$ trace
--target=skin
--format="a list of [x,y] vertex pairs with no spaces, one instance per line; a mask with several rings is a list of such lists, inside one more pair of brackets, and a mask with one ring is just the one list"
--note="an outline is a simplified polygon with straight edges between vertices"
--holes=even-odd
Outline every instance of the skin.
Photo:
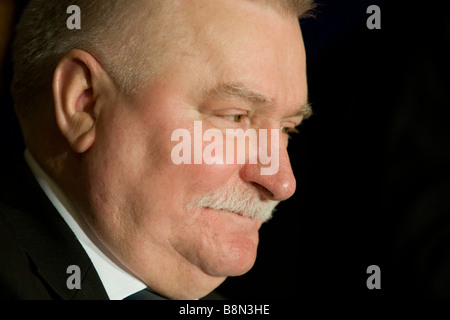
[[[193,135],[194,120],[203,120],[203,129],[249,128],[266,129],[285,127],[293,128],[302,121],[302,116],[293,116],[307,99],[305,51],[297,17],[288,17],[249,1],[183,1],[174,6],[174,17],[184,29],[184,41],[172,41],[169,46],[171,52],[179,53],[176,59],[165,59],[159,73],[137,95],[130,97],[121,95],[104,69],[90,54],[77,50],[70,51],[59,63],[55,73],[53,85],[57,131],[62,138],[54,140],[59,151],[49,160],[32,144],[28,147],[41,164],[70,197],[95,235],[119,262],[161,295],[177,299],[195,299],[208,294],[228,277],[245,274],[255,263],[258,241],[258,231],[262,223],[233,213],[205,208],[186,209],[187,204],[228,184],[240,184],[263,200],[284,201],[295,192],[295,181],[287,152],[287,134],[280,133],[279,150],[279,173],[269,176],[260,175],[261,164],[193,165],[173,165],[170,152],[176,143],[171,141],[172,131],[181,128],[188,129]],[[262,105],[237,97],[227,97],[203,94],[223,83],[239,83],[270,98],[273,102]]]

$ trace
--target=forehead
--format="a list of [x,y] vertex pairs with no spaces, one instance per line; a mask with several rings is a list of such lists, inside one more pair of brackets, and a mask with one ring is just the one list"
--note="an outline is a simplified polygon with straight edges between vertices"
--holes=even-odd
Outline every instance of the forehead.
[[245,0],[229,0],[225,1],[211,0],[199,0],[195,1],[183,2],[184,6],[178,8],[176,18],[179,22],[179,27],[186,31],[183,35],[189,44],[199,51],[208,49],[218,56],[231,53],[228,49],[232,49],[234,56],[239,57],[249,50],[258,49],[261,55],[265,55],[271,52],[280,55],[293,54],[297,57],[303,56],[303,42],[297,18],[281,15],[269,7],[263,6],[257,2]]
[[202,86],[203,91],[216,87],[222,83],[241,83],[260,92],[271,99],[285,105],[298,105],[306,102],[306,68],[304,47],[300,28],[296,17],[283,16],[268,7],[264,6],[252,1],[238,0],[217,1],[213,0],[199,0],[197,1],[183,1],[179,3],[172,18],[176,22],[176,26],[179,30],[175,50],[179,55],[171,59],[170,65],[175,71],[189,73],[190,80]]

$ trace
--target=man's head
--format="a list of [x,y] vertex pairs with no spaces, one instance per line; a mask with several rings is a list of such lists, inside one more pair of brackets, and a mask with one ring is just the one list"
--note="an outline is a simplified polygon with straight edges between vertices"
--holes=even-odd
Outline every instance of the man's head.
[[[122,264],[160,294],[173,298],[198,298],[213,290],[227,277],[243,274],[251,268],[256,258],[259,228],[277,203],[290,197],[295,192],[295,181],[287,152],[288,131],[293,130],[308,114],[305,53],[297,16],[310,8],[311,1],[196,0],[153,2],[140,0],[130,1],[46,1],[34,1],[23,18],[15,47],[15,80],[13,88],[17,110],[27,146],[44,169],[62,186],[95,234]],[[278,129],[280,133],[277,150],[268,150],[279,154],[279,170],[273,175],[260,175],[261,164],[174,164],[170,156],[175,144],[171,138],[173,131],[182,128],[195,135],[194,121],[202,121],[203,130],[212,129]],[[65,30],[66,7],[77,3],[81,10],[82,30]],[[54,22],[50,27],[40,26],[37,20],[45,6]],[[36,95],[35,103],[31,103],[29,93]],[[260,216],[251,212],[267,212]],[[54,52],[44,55],[41,51]]]

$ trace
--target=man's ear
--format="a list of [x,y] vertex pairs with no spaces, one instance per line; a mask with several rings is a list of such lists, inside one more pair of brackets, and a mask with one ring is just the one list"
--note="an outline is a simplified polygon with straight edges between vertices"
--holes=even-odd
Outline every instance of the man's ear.
[[55,111],[57,124],[60,130],[74,151],[78,153],[84,153],[91,147],[95,140],[96,129],[96,122],[98,114],[97,106],[97,77],[101,71],[101,67],[96,60],[96,59],[86,52],[79,50],[72,50],[63,57],[58,64],[53,77],[53,91]]

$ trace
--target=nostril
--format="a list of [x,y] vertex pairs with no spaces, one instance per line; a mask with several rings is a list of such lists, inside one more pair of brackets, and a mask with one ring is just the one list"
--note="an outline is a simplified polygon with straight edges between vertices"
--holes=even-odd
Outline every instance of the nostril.
[[274,195],[272,192],[265,187],[257,183],[254,182],[250,183],[254,186],[260,195],[261,196],[261,200],[273,200],[275,196]]

